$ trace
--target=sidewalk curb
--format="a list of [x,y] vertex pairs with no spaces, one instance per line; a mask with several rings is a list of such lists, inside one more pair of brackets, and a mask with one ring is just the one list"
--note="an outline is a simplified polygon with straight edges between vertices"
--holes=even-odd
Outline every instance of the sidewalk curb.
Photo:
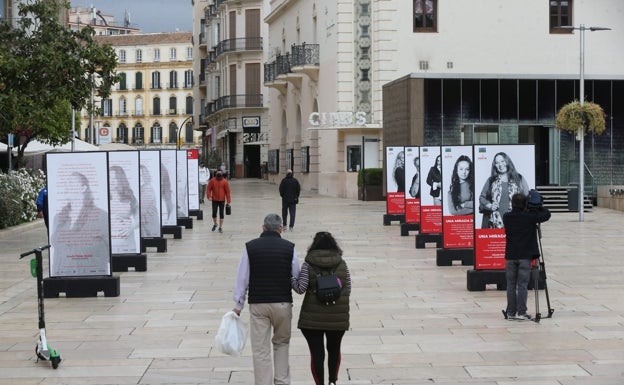
[[4,239],[12,237],[17,234],[21,232],[26,231],[38,227],[43,227],[45,222],[41,219],[37,219],[37,220],[25,223],[15,226],[4,229],[0,229],[0,239]]

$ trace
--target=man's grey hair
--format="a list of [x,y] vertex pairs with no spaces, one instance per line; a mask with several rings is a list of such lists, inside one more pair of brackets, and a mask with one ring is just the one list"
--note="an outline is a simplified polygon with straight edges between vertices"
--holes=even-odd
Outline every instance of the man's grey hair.
[[269,214],[265,216],[264,221],[264,226],[266,231],[279,231],[279,230],[282,225],[282,218],[277,214]]

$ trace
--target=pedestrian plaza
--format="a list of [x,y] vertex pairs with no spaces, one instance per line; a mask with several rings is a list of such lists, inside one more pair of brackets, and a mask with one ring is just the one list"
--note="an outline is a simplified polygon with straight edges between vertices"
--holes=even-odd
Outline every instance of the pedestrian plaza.
[[[324,196],[305,191],[300,198],[294,231],[282,235],[295,243],[301,263],[316,231],[329,231],[339,240],[354,283],[351,298],[351,327],[343,339],[339,385],[397,384],[562,385],[624,385],[624,212],[598,208],[585,213],[585,222],[578,222],[578,213],[554,213],[550,221],[542,225],[543,245],[553,317],[536,322],[505,320],[501,312],[506,303],[505,292],[490,284],[485,291],[468,292],[465,273],[473,266],[436,266],[436,246],[429,243],[425,249],[415,249],[415,232],[402,237],[398,221],[384,227],[385,202],[367,202]],[[215,349],[214,338],[222,316],[233,307],[232,294],[236,270],[245,242],[260,235],[263,217],[271,211],[282,215],[278,186],[259,179],[232,179],[232,215],[225,218],[223,233],[211,232],[210,203],[202,204],[204,220],[193,219],[193,228],[182,229],[182,240],[167,236],[168,250],[159,254],[155,248],[147,248],[147,271],[115,272],[120,278],[120,296],[116,297],[49,298],[44,301],[48,343],[60,352],[63,361],[55,371],[48,362],[36,362],[35,345],[38,336],[36,281],[30,274],[28,258],[18,259],[20,254],[47,243],[43,220],[0,231],[0,385],[115,384],[253,384],[251,352],[249,343],[241,357],[226,356]],[[295,299],[290,357],[292,385],[312,385],[308,347],[296,324],[302,297],[293,293]],[[542,315],[548,312],[543,289],[539,300]],[[529,313],[535,313],[534,294],[529,291]],[[248,321],[248,306],[241,315]]]

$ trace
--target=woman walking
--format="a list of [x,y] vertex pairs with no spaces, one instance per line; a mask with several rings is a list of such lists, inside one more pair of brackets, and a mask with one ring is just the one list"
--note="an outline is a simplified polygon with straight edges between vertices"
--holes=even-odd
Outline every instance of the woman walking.
[[[293,284],[294,290],[300,294],[305,294],[301,308],[298,325],[308,344],[311,356],[311,370],[316,385],[324,385],[324,372],[325,350],[327,350],[328,378],[329,385],[336,385],[341,359],[341,342],[346,330],[349,330],[349,300],[351,289],[351,280],[348,268],[342,257],[342,251],[333,236],[327,232],[317,232],[309,248],[297,280]],[[316,287],[317,274],[335,273],[342,285],[342,290],[339,298],[332,304],[327,304],[319,300],[316,295]],[[326,338],[327,346],[323,343]]]

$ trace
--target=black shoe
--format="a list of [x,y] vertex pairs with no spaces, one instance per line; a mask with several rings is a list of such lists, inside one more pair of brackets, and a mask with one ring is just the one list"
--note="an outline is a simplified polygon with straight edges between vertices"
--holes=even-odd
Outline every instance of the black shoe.
[[290,230],[292,233],[293,229],[293,226],[290,226],[289,228],[289,232]]
[[212,228],[213,233],[215,230],[216,232],[217,226],[215,223]]
[[218,228],[219,233],[223,233],[223,231],[221,227]]

